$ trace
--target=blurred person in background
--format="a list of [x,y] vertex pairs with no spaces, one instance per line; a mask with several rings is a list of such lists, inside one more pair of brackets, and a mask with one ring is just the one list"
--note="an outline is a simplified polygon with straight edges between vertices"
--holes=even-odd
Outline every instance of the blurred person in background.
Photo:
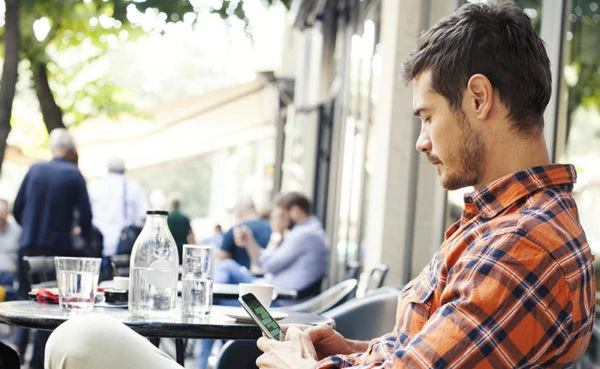
[[214,246],[215,248],[219,248],[221,245],[223,241],[223,233],[222,228],[220,224],[216,224],[214,228],[213,234],[210,236],[200,240],[200,243],[207,244]]
[[[13,208],[14,219],[22,226],[22,233],[19,242],[19,261],[25,255],[46,255],[50,256],[74,254],[71,237],[74,211],[79,212],[79,225],[82,235],[88,235],[91,228],[92,216],[86,183],[78,168],[73,162],[73,157],[77,153],[75,141],[70,133],[66,129],[58,128],[51,132],[49,140],[50,149],[53,157],[51,161],[32,165],[21,183]],[[25,297],[30,289],[26,282],[20,289],[21,295]],[[28,279],[19,271],[19,282]]]
[[122,229],[129,225],[134,224],[145,216],[148,205],[148,199],[142,185],[134,179],[126,178],[125,174],[126,170],[124,159],[117,157],[113,157],[108,160],[108,174],[101,180],[90,185],[90,196],[95,225],[101,232],[104,238],[103,256],[107,257],[116,254]]
[[297,192],[285,193],[277,199],[271,214],[271,226],[273,231],[267,247],[263,249],[249,227],[243,225],[238,227],[234,231],[235,243],[247,251],[252,262],[259,267],[264,276],[259,278],[232,260],[223,260],[215,266],[215,283],[248,283],[252,282],[272,284],[278,289],[299,291],[299,296],[304,296],[303,291],[319,283],[327,274],[329,262],[329,250],[326,245],[325,233],[321,223],[312,213],[312,205],[306,196]]
[[[40,255],[49,256],[69,256],[77,254],[72,245],[72,229],[74,212],[79,213],[79,226],[83,237],[88,237],[91,228],[92,214],[85,180],[75,164],[77,153],[75,141],[71,134],[64,128],[56,128],[50,133],[49,144],[53,159],[48,162],[33,164],[22,181],[13,206],[13,214],[16,221],[21,225],[22,231],[19,241],[19,268],[18,272],[19,286],[19,297],[25,300],[30,289],[29,280],[23,264],[23,257]],[[38,331],[30,368],[35,369],[43,369],[43,349],[48,332]],[[15,341],[22,355],[28,342],[28,335],[24,329],[16,329]]]
[[18,257],[19,239],[21,232],[20,226],[10,219],[10,209],[8,201],[4,199],[0,199],[0,285],[8,286],[12,286],[16,278]]
[[183,244],[194,244],[194,236],[189,217],[184,214],[181,210],[181,200],[179,194],[173,194],[171,201],[171,210],[167,218],[168,227],[174,238],[177,246],[179,258],[179,265],[182,261],[182,256]]
[[254,203],[250,200],[245,200],[236,204],[234,211],[237,224],[231,228],[224,234],[222,243],[216,253],[217,258],[221,260],[231,259],[241,266],[248,269],[251,267],[250,258],[248,255],[246,248],[236,243],[234,239],[234,230],[238,227],[243,226],[250,229],[256,241],[262,248],[266,247],[271,235],[271,227],[268,221],[261,218],[257,212]]

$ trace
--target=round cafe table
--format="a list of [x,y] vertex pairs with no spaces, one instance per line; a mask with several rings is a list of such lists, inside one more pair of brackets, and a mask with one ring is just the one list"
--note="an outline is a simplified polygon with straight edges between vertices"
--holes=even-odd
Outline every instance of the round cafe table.
[[[167,337],[176,339],[177,356],[176,361],[183,366],[184,362],[184,340],[191,338],[226,339],[258,339],[262,334],[260,329],[254,322],[239,321],[226,314],[239,315],[243,309],[239,307],[213,306],[211,314],[203,318],[190,318],[182,317],[178,310],[170,318],[160,319],[148,319],[132,317],[126,307],[104,307],[98,305],[93,309],[93,313],[100,313],[109,315],[121,321],[135,331],[144,336],[151,338]],[[53,330],[76,313],[63,312],[57,304],[41,304],[35,301],[23,301],[0,302],[0,322],[11,325],[44,330]],[[290,312],[283,319],[279,320],[279,324],[305,324],[314,325],[319,323],[334,325],[334,320],[317,314]]]

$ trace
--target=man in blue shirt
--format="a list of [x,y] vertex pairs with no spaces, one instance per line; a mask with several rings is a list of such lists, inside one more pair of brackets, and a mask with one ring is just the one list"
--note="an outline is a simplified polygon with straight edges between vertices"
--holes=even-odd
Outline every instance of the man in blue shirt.
[[[233,234],[236,228],[242,226],[248,227],[251,231],[259,245],[263,248],[266,247],[271,235],[271,227],[267,221],[260,218],[255,209],[254,203],[248,199],[237,204],[235,208],[235,214],[238,224],[227,231],[223,236],[223,240],[216,254],[217,258],[221,260],[231,259],[241,266],[249,269],[251,267],[250,263],[250,259],[246,250],[235,242]],[[222,281],[214,280],[217,282],[224,282]]]
[[[27,294],[30,288],[29,280],[23,267],[23,257],[38,255],[54,256],[58,255],[65,256],[74,255],[71,236],[74,213],[77,209],[79,216],[79,224],[82,236],[86,237],[90,232],[92,215],[85,181],[73,160],[77,154],[75,142],[71,134],[66,129],[58,128],[51,131],[49,143],[53,158],[51,161],[32,165],[22,182],[13,206],[13,215],[16,221],[21,225],[22,231],[19,243],[19,294],[21,298],[27,298]],[[43,368],[43,352],[40,352],[32,358],[31,368]],[[17,337],[18,345],[24,345],[25,338]]]

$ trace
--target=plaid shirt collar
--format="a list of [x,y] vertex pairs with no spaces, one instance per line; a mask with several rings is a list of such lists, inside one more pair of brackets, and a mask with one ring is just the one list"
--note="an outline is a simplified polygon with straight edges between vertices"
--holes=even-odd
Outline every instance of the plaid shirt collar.
[[491,219],[523,198],[535,192],[548,187],[560,185],[567,185],[571,189],[576,180],[576,171],[573,165],[553,164],[545,166],[537,166],[521,171],[515,172],[500,178],[481,190],[465,194],[464,198],[465,206],[463,214],[463,220],[468,220],[479,214],[483,219]]

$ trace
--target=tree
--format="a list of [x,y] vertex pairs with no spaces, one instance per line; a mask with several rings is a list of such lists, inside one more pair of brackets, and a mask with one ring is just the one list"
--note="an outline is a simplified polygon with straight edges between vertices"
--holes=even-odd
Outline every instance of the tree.
[[[32,81],[40,106],[41,113],[48,132],[59,127],[66,127],[63,115],[65,107],[58,104],[52,87],[60,80],[58,67],[52,58],[52,51],[59,52],[86,43],[94,45],[98,51],[91,59],[101,56],[108,48],[110,37],[118,37],[132,39],[144,33],[140,24],[132,19],[132,14],[154,13],[166,23],[180,21],[201,11],[208,11],[219,14],[224,19],[232,17],[242,19],[248,26],[248,21],[244,8],[244,0],[223,0],[220,7],[194,5],[194,0],[47,0],[43,1],[31,0],[5,0],[6,8],[4,33],[5,59],[0,91],[0,171],[2,164],[7,136],[10,131],[10,120],[17,76],[17,68],[19,57],[28,62],[32,75]],[[115,113],[132,109],[132,105],[119,101],[117,95],[122,91],[116,86],[99,80],[85,86],[81,93],[93,101],[94,108],[90,115],[97,113]],[[291,0],[262,0],[269,5],[280,2],[289,7]]]
[[12,105],[15,94],[16,83],[18,77],[19,47],[20,38],[19,35],[19,0],[6,0],[6,18],[4,38],[4,50],[5,54],[2,75],[0,82],[0,170],[3,162],[4,153],[6,148],[6,141],[11,129],[10,123],[12,111]]

